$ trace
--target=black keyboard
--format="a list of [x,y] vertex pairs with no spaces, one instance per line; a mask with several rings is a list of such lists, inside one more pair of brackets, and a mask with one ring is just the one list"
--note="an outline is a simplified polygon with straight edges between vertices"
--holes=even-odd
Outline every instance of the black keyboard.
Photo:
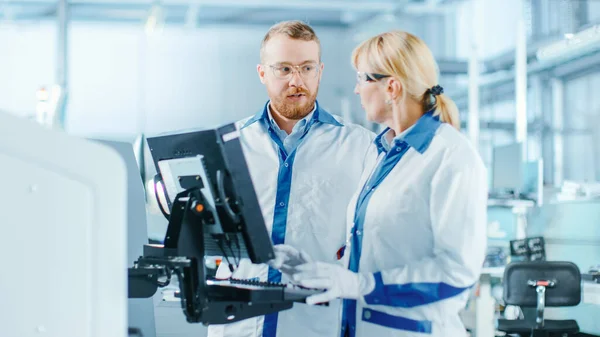
[[231,298],[232,296],[235,300],[253,302],[276,301],[281,301],[304,302],[306,297],[325,291],[320,289],[312,289],[306,288],[296,285],[254,280],[232,279],[222,280],[214,279],[207,282],[211,289],[211,293],[221,296]]
[[227,280],[232,284],[244,285],[262,287],[266,287],[285,288],[286,286],[285,284],[273,282],[265,281],[241,279],[240,279],[231,278]]

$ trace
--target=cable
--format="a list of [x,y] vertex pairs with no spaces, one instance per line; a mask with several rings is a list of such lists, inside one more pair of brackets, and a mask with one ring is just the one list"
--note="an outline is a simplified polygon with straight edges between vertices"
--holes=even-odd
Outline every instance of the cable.
[[233,266],[230,261],[227,253],[224,247],[223,246],[223,239],[221,236],[217,241],[217,243],[223,254],[228,265],[228,267],[231,273],[233,274],[234,270]]
[[158,278],[157,281],[157,286],[162,288],[168,286],[170,283],[172,274],[171,273],[170,268],[169,268],[166,266],[163,267],[164,271],[167,277],[167,280],[164,282],[158,281]]
[[235,242],[234,240],[236,247],[237,245],[238,251],[238,265],[239,265],[241,258],[241,245],[239,243],[239,239],[238,234],[234,234]]
[[221,202],[226,214],[230,217],[233,222],[237,224],[240,220],[240,217],[232,209],[228,202],[228,199],[225,193],[225,184],[224,180],[225,178],[225,174],[222,170],[217,170],[217,189]]
[[[234,251],[233,252],[232,241],[229,236],[229,235],[226,234],[227,243],[233,258],[236,265],[236,268],[239,267],[241,257],[239,256],[240,254],[238,253],[238,257],[236,257],[236,255]],[[234,236],[237,242],[237,235],[234,235]],[[239,244],[238,247],[239,249]]]
[[239,265],[239,264],[236,259],[235,254],[231,245],[231,243],[228,236],[226,236],[227,247],[228,247],[234,262],[236,268],[235,268],[236,270]]

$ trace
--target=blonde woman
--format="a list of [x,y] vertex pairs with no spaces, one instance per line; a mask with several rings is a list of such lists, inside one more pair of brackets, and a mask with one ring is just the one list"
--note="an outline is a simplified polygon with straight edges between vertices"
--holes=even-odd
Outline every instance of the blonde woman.
[[352,61],[357,71],[356,91],[369,119],[386,127],[375,141],[379,156],[363,176],[360,187],[351,202],[347,214],[348,239],[338,252],[345,265],[314,262],[294,266],[293,279],[303,286],[328,289],[324,293],[307,298],[307,303],[312,304],[343,298],[341,336],[465,336],[465,331],[458,314],[466,304],[469,289],[477,282],[484,259],[486,243],[486,210],[487,190],[486,169],[476,150],[460,132],[457,108],[438,83],[437,65],[428,47],[416,36],[398,30],[376,36],[360,44],[353,52]]

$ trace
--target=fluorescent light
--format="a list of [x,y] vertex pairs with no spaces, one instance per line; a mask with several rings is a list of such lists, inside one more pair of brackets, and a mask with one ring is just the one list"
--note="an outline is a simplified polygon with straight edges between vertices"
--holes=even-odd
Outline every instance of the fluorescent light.
[[565,34],[565,39],[556,42],[543,47],[538,50],[536,54],[537,59],[541,62],[545,62],[554,61],[562,59],[578,57],[587,53],[594,52],[600,50],[600,26],[593,26],[593,27],[586,29],[575,34]]

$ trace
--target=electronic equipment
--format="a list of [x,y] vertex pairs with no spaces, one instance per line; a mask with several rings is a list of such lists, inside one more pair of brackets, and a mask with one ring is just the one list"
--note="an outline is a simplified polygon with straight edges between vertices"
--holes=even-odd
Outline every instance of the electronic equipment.
[[546,257],[545,250],[545,242],[543,237],[530,237],[525,239],[517,240],[511,240],[510,243],[511,261],[545,261]]
[[523,151],[523,143],[513,143],[505,145],[493,147],[492,170],[492,178],[491,191],[496,198],[504,196],[511,198],[519,198],[521,192],[522,192],[524,176]]
[[2,336],[88,337],[99,336],[124,337],[127,333],[126,269],[127,265],[127,175],[123,159],[111,149],[98,143],[68,134],[63,131],[47,128],[26,119],[0,112],[0,160],[3,177],[0,205],[1,221],[4,239],[0,249],[4,273],[1,283],[3,291]]
[[294,302],[304,302],[306,297],[324,291],[317,289],[307,289],[294,285],[231,279],[219,280],[207,277],[205,256],[223,256],[231,268],[239,264],[240,259],[248,257],[253,263],[264,263],[274,258],[273,248],[247,166],[237,130],[233,123],[215,129],[147,138],[154,163],[158,173],[155,186],[163,186],[168,206],[163,212],[169,221],[163,245],[147,245],[144,249],[144,254],[129,271],[130,281],[137,285],[130,288],[130,297],[148,297],[154,294],[158,286],[167,286],[172,274],[178,275],[182,307],[188,322],[200,322],[206,325],[230,323],[251,317],[263,315],[291,308]]

